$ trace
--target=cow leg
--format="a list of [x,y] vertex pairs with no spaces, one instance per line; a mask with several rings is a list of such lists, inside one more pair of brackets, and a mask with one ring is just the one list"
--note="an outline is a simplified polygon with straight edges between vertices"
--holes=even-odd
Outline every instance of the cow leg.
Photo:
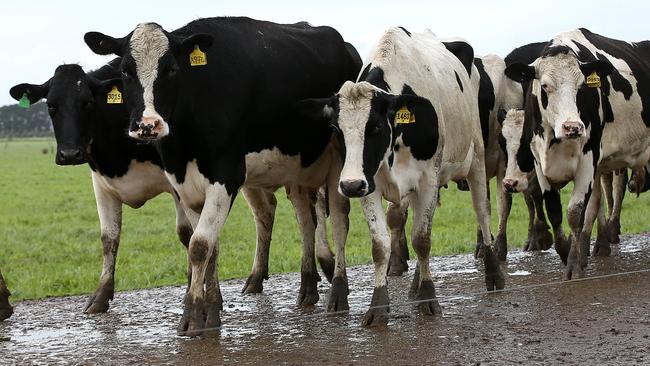
[[[410,200],[413,207],[413,223],[411,235],[413,248],[417,256],[417,269],[420,276],[414,277],[414,281],[417,281],[417,289],[415,293],[415,300],[418,301],[418,310],[424,315],[432,315],[441,314],[441,308],[436,298],[434,285],[430,269],[431,230],[432,222],[437,204],[438,188],[436,184],[426,184],[429,182],[424,182],[419,185],[417,192],[410,195]],[[415,282],[411,287],[415,287]]]
[[476,214],[478,223],[482,231],[483,239],[485,274],[486,287],[488,291],[504,289],[505,283],[505,278],[500,268],[496,250],[493,244],[490,229],[490,209],[486,186],[485,173],[485,168],[482,151],[475,151],[476,156],[473,160],[467,178],[472,198],[473,207]]
[[390,229],[391,243],[391,253],[388,268],[388,276],[401,276],[403,273],[408,271],[408,263],[409,255],[407,246],[406,229],[406,223],[408,216],[408,202],[405,200],[399,204],[389,203],[387,214],[387,223]]
[[[176,230],[178,238],[186,249],[189,250],[189,245],[191,237],[193,233],[193,228],[198,221],[198,215],[195,214],[194,224],[193,225],[186,212],[189,209],[184,208],[180,201],[180,199],[174,191],[172,194],[174,201],[176,213]],[[187,285],[186,294],[189,290],[191,279],[191,264],[188,258],[187,279]]]
[[[192,278],[189,292],[185,298],[184,312],[179,324],[178,331],[179,335],[196,336],[208,329],[220,327],[220,317],[219,313],[222,308],[222,299],[218,279],[218,263],[219,249],[218,236],[225,222],[235,195],[231,196],[223,185],[217,183],[207,187],[205,191],[206,197],[201,214],[191,239],[188,253],[192,267]],[[206,290],[203,289],[206,283]]]
[[[504,189],[497,188],[497,207],[499,222],[497,235],[495,243],[499,260],[505,262],[507,255],[507,224],[512,205],[512,194],[505,192]],[[504,178],[505,174],[504,170],[500,168],[497,173],[497,182],[502,182]],[[489,183],[487,187],[489,188]]]
[[315,208],[317,221],[315,234],[316,246],[316,257],[324,274],[329,282],[332,283],[336,264],[334,256],[329,246],[327,236],[327,218],[328,204],[327,200],[329,196],[325,191],[326,187],[321,187],[317,193]]
[[598,191],[594,190],[591,197],[587,210],[585,220],[585,227],[584,231],[586,231],[587,227],[591,227],[593,223],[586,222],[591,215],[595,215],[590,211],[596,211],[597,223],[597,236],[593,251],[593,256],[609,256],[611,252],[608,231],[607,221],[605,213],[605,205],[602,199],[604,191],[600,188]]
[[[628,173],[627,169],[623,169],[614,173],[612,188],[612,201],[611,206],[608,211],[609,215],[608,223],[607,224],[608,228],[609,242],[615,244],[620,243],[620,238],[621,228],[620,219],[623,199],[624,199],[628,177]],[[610,206],[609,201],[607,206]]]
[[535,180],[530,190],[530,194],[535,212],[533,223],[533,237],[535,250],[548,250],[552,246],[554,241],[549,229],[543,207],[543,199],[540,187],[536,180]]
[[533,198],[531,194],[527,191],[522,193],[527,207],[529,216],[528,225],[528,232],[527,239],[524,246],[523,251],[532,251],[536,249],[536,245],[534,228],[535,218],[535,206]]
[[288,197],[293,205],[302,237],[301,283],[299,293],[297,300],[297,304],[305,307],[314,305],[318,302],[319,296],[317,289],[317,285],[320,280],[316,267],[315,254],[315,237],[316,217],[313,204],[315,200],[315,192],[311,189],[299,186],[292,186],[287,189]]
[[255,219],[257,239],[255,255],[252,270],[242,290],[242,293],[261,293],[263,290],[263,281],[268,279],[269,253],[277,201],[274,194],[258,189],[243,188],[242,192],[251,209]]
[[109,308],[109,301],[113,299],[114,293],[114,277],[116,258],[118,250],[121,230],[122,216],[122,202],[116,197],[109,192],[103,189],[93,179],[93,183],[101,231],[101,239],[103,246],[103,265],[98,286],[94,294],[90,296],[84,306],[83,311],[88,314],[105,313]]
[[369,310],[365,314],[362,323],[365,326],[383,325],[387,324],[389,316],[389,299],[387,287],[387,271],[390,254],[390,241],[385,214],[383,210],[380,192],[377,190],[371,194],[360,199],[372,240],[372,254],[375,270],[375,279],[374,288]]
[[332,223],[333,237],[336,247],[335,265],[331,285],[327,310],[332,312],[349,310],[348,297],[349,293],[348,280],[346,270],[345,246],[349,229],[349,218],[350,204],[349,199],[339,194],[337,190],[339,177],[338,174],[339,169],[333,169],[328,181],[327,188],[329,191],[327,196],[329,201],[330,213],[330,218]]
[[11,294],[6,284],[1,272],[0,273],[0,322],[10,317],[13,313],[13,308],[10,304],[8,299],[11,295]]

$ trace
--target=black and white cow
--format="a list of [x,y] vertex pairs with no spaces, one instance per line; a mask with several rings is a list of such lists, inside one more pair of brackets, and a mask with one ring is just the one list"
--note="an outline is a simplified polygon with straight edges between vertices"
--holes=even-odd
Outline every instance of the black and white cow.
[[13,308],[9,302],[8,298],[12,295],[11,294],[6,284],[1,272],[0,273],[0,322],[10,317],[13,313]]
[[[192,269],[192,281],[185,303],[185,310],[179,325],[179,333],[193,335],[219,325],[222,302],[218,282],[204,290],[203,284],[209,259],[219,251],[218,238],[236,194],[242,186],[273,191],[282,186],[289,186],[289,197],[294,203],[303,238],[303,253],[314,250],[315,222],[310,203],[318,187],[329,182],[329,205],[337,251],[329,308],[336,311],[347,308],[347,283],[344,249],[347,232],[349,203],[335,191],[340,167],[339,154],[329,126],[317,127],[304,123],[295,109],[296,102],[304,98],[331,95],[344,81],[356,77],[361,65],[357,52],[333,29],[328,27],[312,27],[304,23],[288,25],[235,17],[199,19],[169,33],[154,23],[139,24],[127,37],[114,38],[95,32],[86,33],[85,41],[98,54],[116,54],[123,57],[121,65],[124,92],[131,122],[130,136],[145,140],[157,140],[167,176],[185,205],[201,215],[190,242],[189,253]],[[303,260],[301,294],[317,297],[315,262]]]
[[412,287],[419,301],[419,310],[425,314],[440,313],[429,265],[432,222],[440,187],[451,180],[466,179],[471,190],[473,205],[483,234],[485,250],[486,283],[488,290],[504,288],[504,280],[490,235],[483,146],[479,121],[478,98],[478,77],[470,78],[471,73],[477,73],[473,63],[473,48],[464,41],[442,42],[432,33],[413,34],[402,28],[391,28],[384,33],[357,82],[346,82],[334,97],[304,102],[306,108],[310,104],[315,116],[320,116],[323,124],[332,126],[338,131],[342,142],[345,159],[339,182],[339,192],[349,197],[359,197],[369,226],[373,244],[372,251],[375,267],[375,286],[371,306],[364,318],[364,324],[382,324],[388,320],[387,266],[389,261],[390,247],[387,219],[382,207],[382,195],[396,206],[408,204],[413,208],[412,242],[419,261]]
[[650,162],[642,169],[638,169],[632,172],[632,176],[628,184],[628,189],[631,193],[635,193],[637,196],[641,193],[646,192],[650,189]]
[[[566,213],[572,232],[571,246],[564,274],[565,279],[582,277],[586,266],[592,227],[597,214],[603,216],[601,206],[601,175],[627,167],[639,169],[646,164],[650,155],[650,41],[629,43],[600,36],[585,29],[578,29],[557,35],[546,47],[539,58],[530,64],[512,64],[506,70],[506,74],[515,80],[533,80],[527,94],[523,132],[517,158],[518,165],[525,172],[535,169],[545,200],[553,188],[560,188],[571,180],[575,187]],[[595,245],[595,254],[609,254],[609,241]]]

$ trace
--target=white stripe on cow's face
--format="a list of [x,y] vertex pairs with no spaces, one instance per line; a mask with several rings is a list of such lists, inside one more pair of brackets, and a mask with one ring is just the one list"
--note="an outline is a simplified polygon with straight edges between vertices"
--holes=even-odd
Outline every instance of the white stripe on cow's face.
[[[135,61],[137,77],[143,89],[143,95],[144,109],[141,122],[146,123],[157,120],[160,122],[154,130],[158,137],[163,137],[169,133],[169,129],[167,124],[156,110],[154,102],[154,83],[158,75],[158,67],[160,58],[164,56],[169,49],[169,41],[167,37],[160,26],[152,23],[141,23],[135,29],[130,40],[130,47],[131,55]],[[130,131],[137,139],[142,131]]]
[[517,154],[520,148],[522,132],[523,132],[524,111],[513,109],[508,111],[506,117],[503,122],[501,133],[506,141],[507,164],[505,176],[502,183],[505,190],[507,186],[518,192],[526,191],[528,183],[527,174],[521,171],[517,163]]

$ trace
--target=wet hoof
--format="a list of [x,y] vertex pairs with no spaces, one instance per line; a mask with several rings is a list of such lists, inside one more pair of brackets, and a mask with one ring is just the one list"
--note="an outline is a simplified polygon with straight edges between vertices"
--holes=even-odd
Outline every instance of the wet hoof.
[[330,291],[329,300],[327,310],[329,312],[334,312],[345,311],[349,310],[348,298],[349,290],[347,279],[341,277],[337,277],[333,279],[332,284]]
[[554,246],[557,253],[560,257],[562,261],[562,262],[565,266],[567,263],[568,256],[570,251],[570,243],[568,239],[563,236],[565,235],[562,235],[555,238],[555,242]]
[[532,236],[529,250],[547,250],[551,248],[554,242],[553,237],[548,228],[547,224],[543,222],[538,222],[534,224]]
[[442,314],[441,308],[436,298],[434,285],[432,281],[426,280],[421,283],[417,292],[416,298],[415,298],[418,302],[418,308],[419,312],[423,315],[438,315]]
[[363,317],[362,325],[370,327],[387,325],[389,317],[389,301],[387,288],[385,285],[380,287],[375,287],[373,293],[370,308]]
[[607,227],[608,225],[608,239],[610,243],[615,244],[619,244],[620,242],[620,221],[609,221]]
[[322,271],[326,278],[329,283],[332,283],[334,273],[335,265],[335,260],[332,254],[330,252],[330,256],[324,257],[317,257],[319,263]]
[[215,287],[211,287],[206,293],[206,299],[204,308],[205,318],[205,328],[209,331],[218,330],[221,324],[220,317],[220,311],[223,310],[223,301],[220,292]]
[[497,256],[500,262],[505,262],[507,258],[507,239],[505,235],[497,235],[497,237],[494,245],[497,251]]
[[257,294],[262,293],[263,289],[263,281],[268,279],[268,276],[258,274],[254,273],[251,273],[248,278],[241,292],[241,293],[246,294]]
[[490,248],[486,248],[485,253],[484,259],[485,271],[485,279],[487,291],[502,290],[505,286],[505,278],[499,266],[498,258],[494,254]]
[[316,272],[312,274],[304,271],[301,275],[301,283],[298,297],[297,304],[302,307],[309,307],[315,305],[319,299],[319,295],[317,289],[317,284],[320,278]]
[[[178,327],[178,335],[183,336],[194,337],[202,335],[206,328],[206,324],[205,303],[203,299],[199,299],[192,301],[190,296],[186,294],[185,301],[184,312]],[[216,321],[213,318],[212,322]]]
[[0,321],[2,321],[10,317],[13,313],[13,309],[8,300],[8,297],[4,295],[0,295]]
[[106,313],[109,308],[109,301],[113,299],[114,292],[112,287],[106,286],[97,289],[94,294],[89,297],[83,308],[83,312],[87,314],[93,314]]
[[608,240],[601,241],[597,240],[593,248],[592,256],[596,256],[605,257],[610,256],[611,252],[611,248]]
[[413,279],[410,287],[408,297],[413,300],[416,296],[419,288],[420,283],[419,266],[416,265],[416,267]]
[[408,271],[408,265],[407,261],[403,257],[391,254],[388,267],[387,276],[401,276]]

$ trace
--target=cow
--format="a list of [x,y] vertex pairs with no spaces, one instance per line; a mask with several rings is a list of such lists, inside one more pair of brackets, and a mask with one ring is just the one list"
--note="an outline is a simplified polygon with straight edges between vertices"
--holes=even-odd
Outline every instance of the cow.
[[[187,248],[192,234],[192,225],[185,213],[178,196],[164,174],[160,157],[153,144],[141,143],[129,137],[123,132],[128,129],[129,119],[123,100],[110,100],[108,95],[119,81],[120,71],[118,67],[122,59],[117,58],[101,68],[87,73],[78,64],[58,65],[53,76],[43,84],[21,84],[13,87],[9,93],[17,100],[26,95],[32,104],[43,98],[47,99],[49,113],[52,121],[57,142],[57,151],[55,162],[59,165],[75,165],[89,163],[101,229],[101,239],[103,246],[103,265],[98,287],[83,308],[83,312],[90,314],[108,312],[109,302],[114,297],[115,265],[120,238],[123,204],[136,209],[161,193],[170,193],[174,199],[176,211],[176,232],[182,244]],[[257,248],[253,269],[242,291],[246,293],[260,293],[263,288],[263,280],[268,278],[268,255],[276,203],[275,196],[267,192],[253,189],[244,189],[244,195],[255,217],[257,232]],[[333,256],[325,241],[319,240],[318,257],[327,277],[331,278],[333,270]],[[191,272],[188,272],[188,286],[191,279]]]
[[483,235],[486,286],[488,290],[501,289],[505,284],[490,233],[483,142],[480,128],[478,104],[478,75],[473,63],[473,48],[464,41],[441,42],[433,33],[414,34],[399,26],[388,29],[381,37],[356,82],[346,82],[333,97],[307,100],[302,103],[320,125],[331,126],[338,132],[344,157],[338,188],[343,195],[360,199],[372,239],[372,252],[375,269],[375,281],[371,304],[363,319],[365,325],[385,324],[388,320],[389,302],[387,287],[387,270],[390,252],[390,242],[386,216],[382,206],[382,196],[390,201],[392,209],[407,204],[413,208],[412,243],[417,255],[417,270],[411,287],[422,314],[440,314],[440,308],[437,300],[429,266],[432,220],[437,204],[440,187],[452,180],[466,179],[470,188],[473,204]]
[[[519,167],[525,172],[535,170],[545,200],[555,194],[551,189],[559,189],[571,180],[575,186],[566,212],[571,232],[571,245],[563,275],[566,280],[583,277],[586,266],[592,228],[596,216],[601,215],[601,175],[623,168],[640,169],[647,163],[650,151],[650,41],[625,42],[605,37],[581,28],[559,34],[552,39],[535,61],[530,64],[516,63],[508,66],[505,72],[512,80],[533,81],[527,93],[523,132],[517,158]],[[597,255],[609,255],[609,240],[597,241],[593,252]],[[599,232],[607,231],[605,223],[599,221]]]
[[9,302],[8,298],[11,296],[11,293],[7,287],[7,286],[1,272],[0,273],[0,322],[10,317],[13,313],[13,308]]
[[638,196],[640,193],[647,192],[650,188],[650,163],[643,168],[633,171],[632,176],[627,186],[630,193],[634,193]]
[[[222,299],[217,278],[214,286],[204,289],[203,283],[210,257],[219,253],[218,238],[236,194],[243,185],[272,192],[282,186],[289,186],[289,197],[293,201],[302,233],[303,253],[314,249],[315,220],[310,203],[319,187],[327,183],[330,215],[336,247],[335,265],[328,310],[343,310],[347,308],[348,291],[344,249],[347,234],[349,202],[335,191],[341,162],[330,127],[317,128],[303,122],[303,117],[294,108],[300,99],[330,95],[346,80],[352,79],[358,74],[361,64],[357,51],[344,41],[337,31],[329,27],[313,27],[305,23],[286,25],[240,17],[216,17],[196,20],[170,33],[156,23],[141,23],[125,37],[115,38],[96,32],[88,32],[84,38],[90,49],[99,54],[114,54],[122,57],[121,69],[124,93],[130,121],[129,136],[147,141],[156,141],[167,177],[185,205],[200,215],[189,245],[192,278],[178,329],[179,334],[194,336],[219,326]],[[315,262],[302,260],[301,269],[301,295],[317,299]]]

